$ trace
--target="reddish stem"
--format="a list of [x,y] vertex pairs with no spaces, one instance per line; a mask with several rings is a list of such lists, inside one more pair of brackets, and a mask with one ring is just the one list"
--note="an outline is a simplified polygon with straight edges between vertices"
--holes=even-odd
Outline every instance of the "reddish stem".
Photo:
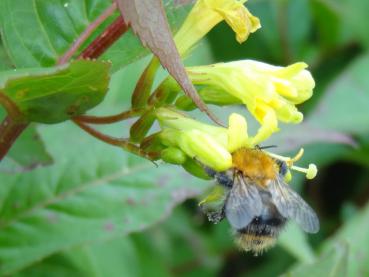
[[0,162],[8,152],[13,144],[19,136],[26,128],[29,124],[30,123],[22,122],[18,122],[16,121],[9,115],[5,117],[5,119],[1,122],[0,127]]
[[8,98],[4,93],[0,91],[0,104],[5,108],[7,112],[7,116],[3,120],[0,125],[0,162],[8,152],[13,144],[19,136],[26,128],[29,124],[23,118],[21,113],[11,99]]
[[128,30],[129,26],[123,20],[122,16],[119,16],[116,20],[107,27],[104,32],[97,37],[77,58],[84,59],[93,59],[97,58],[101,55],[117,40]]
[[116,3],[113,3],[110,7],[105,10],[97,19],[90,24],[78,38],[72,45],[66,53],[59,59],[58,64],[60,65],[65,63],[68,62],[81,46],[90,36],[108,17],[112,15],[117,8],[117,7]]
[[139,109],[132,109],[128,111],[125,111],[115,115],[109,116],[102,116],[104,117],[95,116],[81,115],[73,118],[76,120],[80,122],[96,124],[109,124],[118,122],[123,120],[141,115],[145,110],[146,109],[137,108]]
[[[0,162],[4,156],[25,128],[30,124],[23,121],[18,121],[21,117],[16,106],[0,92],[0,103],[6,108],[8,115],[2,122],[0,126]],[[120,15],[115,21],[106,28],[104,32],[97,37],[78,57],[82,59],[92,59],[97,58],[107,50],[120,36],[126,32],[129,27]],[[88,27],[66,53],[59,59],[58,64],[62,64],[69,61],[69,60],[97,27],[109,16],[113,13],[116,8],[116,4],[114,3]],[[86,125],[81,122],[75,121],[82,129],[94,136],[106,142],[126,149],[131,152],[149,159],[153,160],[157,154],[151,153],[145,153],[135,145],[130,143],[126,140],[113,138],[102,134]],[[91,120],[91,116],[90,118],[86,120]]]
[[100,140],[111,145],[117,146],[122,148],[132,153],[143,157],[150,160],[154,160],[158,159],[159,155],[158,153],[154,152],[146,152],[142,150],[137,146],[126,139],[117,138],[106,135],[100,132],[84,123],[77,120],[72,121],[76,124],[82,129],[91,135]]

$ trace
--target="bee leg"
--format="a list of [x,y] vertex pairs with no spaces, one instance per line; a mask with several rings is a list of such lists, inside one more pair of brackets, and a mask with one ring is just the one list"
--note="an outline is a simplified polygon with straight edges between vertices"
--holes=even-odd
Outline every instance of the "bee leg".
[[224,206],[222,209],[218,211],[208,212],[207,215],[209,221],[215,224],[219,223],[221,221],[225,218],[225,211]]
[[231,175],[228,171],[218,172],[210,168],[205,166],[204,169],[208,176],[209,176],[213,178],[221,185],[227,188],[232,188],[233,184],[233,177],[231,177]]
[[229,176],[228,172],[217,172],[215,176],[216,181],[221,185],[222,185],[227,188],[231,189],[233,185],[233,178]]
[[284,177],[286,174],[288,170],[288,167],[285,161],[277,160],[276,161],[277,165],[278,163],[279,169],[279,174],[280,174]]

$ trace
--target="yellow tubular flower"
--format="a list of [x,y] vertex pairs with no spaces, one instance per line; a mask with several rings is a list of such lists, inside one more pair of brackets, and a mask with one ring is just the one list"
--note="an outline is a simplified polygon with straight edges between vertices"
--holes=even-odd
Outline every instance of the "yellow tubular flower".
[[191,67],[187,68],[188,73],[193,83],[199,85],[204,85],[207,87],[216,89],[224,93],[227,93],[237,98],[246,105],[251,114],[263,125],[268,125],[271,133],[278,130],[278,120],[288,123],[300,123],[304,117],[297,109],[295,105],[303,102],[310,98],[315,84],[310,72],[305,69],[308,66],[304,63],[296,63],[287,67],[274,66],[261,62],[250,60],[243,60],[226,63],[222,63],[206,66]]
[[[234,113],[229,116],[229,128],[217,127],[199,122],[175,111],[165,108],[160,108],[156,110],[156,116],[161,126],[162,130],[160,134],[160,139],[163,144],[168,147],[163,153],[163,159],[168,162],[176,164],[181,164],[186,161],[186,156],[182,156],[182,153],[191,159],[195,159],[217,171],[224,171],[232,167],[232,153],[237,150],[243,148],[255,148],[257,144],[267,139],[273,133],[268,130],[274,126],[264,125],[254,137],[249,137],[247,131],[247,123],[245,118],[238,114]],[[308,179],[314,178],[317,172],[316,165],[310,164],[308,169],[295,166],[294,163],[302,157],[303,153],[303,148],[293,158],[285,157],[264,151],[269,155],[278,160],[285,161],[289,169],[305,173]],[[269,118],[272,111],[268,111],[265,116],[265,121],[272,122]]]
[[[196,158],[204,164],[216,170],[222,171],[228,169],[232,166],[232,153],[238,149],[245,147],[254,148],[257,144],[266,139],[272,134],[267,127],[264,132],[260,132],[254,137],[249,137],[247,131],[247,123],[245,118],[238,114],[234,113],[229,116],[229,128],[217,127],[199,122],[175,111],[165,108],[160,108],[156,110],[156,116],[163,130],[160,136],[162,143],[168,147],[177,147],[191,158]],[[171,157],[165,159],[169,161]],[[172,160],[178,160],[177,158]]]
[[160,135],[163,144],[169,147],[177,147],[192,159],[196,159],[210,167],[220,171],[226,170],[232,166],[232,157],[227,148],[227,144],[228,136],[226,128],[218,127],[202,123],[166,108],[160,108],[156,110],[157,118],[163,130]]
[[260,24],[259,19],[251,14],[243,4],[247,0],[198,0],[190,12],[185,21],[175,36],[175,41],[180,54],[182,55],[192,47],[196,43],[209,32],[212,28],[224,19],[236,34],[236,38],[239,43],[245,42],[250,33],[254,32],[261,27]]

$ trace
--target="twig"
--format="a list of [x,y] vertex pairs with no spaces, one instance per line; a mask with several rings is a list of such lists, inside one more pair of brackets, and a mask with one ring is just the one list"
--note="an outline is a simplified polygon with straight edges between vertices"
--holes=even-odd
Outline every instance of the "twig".
[[146,152],[142,150],[137,146],[126,139],[117,138],[106,135],[96,130],[84,123],[76,120],[72,120],[76,124],[82,129],[91,135],[100,140],[111,145],[117,146],[122,148],[132,153],[153,161],[159,158],[159,153],[153,152]]
[[92,59],[97,58],[101,55],[117,40],[128,30],[129,26],[123,20],[122,16],[119,16],[116,20],[107,27],[104,32],[97,37],[77,58],[84,59]]
[[26,122],[22,122],[14,121],[14,119],[9,115],[5,117],[5,119],[1,122],[0,127],[0,162],[8,152],[13,144],[22,132],[26,129],[29,124],[29,123]]
[[0,105],[2,105],[5,109],[8,115],[12,117],[12,118],[16,118],[20,119],[22,116],[16,105],[14,104],[12,100],[8,98],[5,94],[0,91]]
[[59,65],[63,64],[69,61],[76,52],[82,45],[90,36],[107,18],[112,15],[117,8],[117,6],[115,2],[111,5],[111,6],[104,11],[97,19],[90,24],[72,45],[64,55],[59,59],[58,64]]
[[136,109],[132,109],[128,111],[125,111],[115,115],[107,116],[101,116],[103,117],[95,116],[81,115],[73,118],[77,121],[79,122],[97,124],[109,124],[114,123],[125,120],[126,119],[138,116],[142,114],[142,113],[146,110],[142,108],[138,108]]
[[4,107],[8,114],[3,120],[0,125],[0,162],[8,152],[13,144],[19,136],[27,127],[30,124],[24,120],[22,115],[15,104],[4,94],[0,90],[0,104]]

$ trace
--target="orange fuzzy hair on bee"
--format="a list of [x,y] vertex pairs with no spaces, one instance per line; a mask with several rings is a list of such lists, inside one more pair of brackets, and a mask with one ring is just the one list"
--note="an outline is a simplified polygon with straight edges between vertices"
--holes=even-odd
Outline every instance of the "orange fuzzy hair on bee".
[[265,186],[269,180],[276,178],[278,173],[278,167],[275,161],[261,150],[257,149],[242,148],[235,151],[232,155],[232,160],[234,168],[235,168],[243,173],[243,175],[258,183],[260,185]]

